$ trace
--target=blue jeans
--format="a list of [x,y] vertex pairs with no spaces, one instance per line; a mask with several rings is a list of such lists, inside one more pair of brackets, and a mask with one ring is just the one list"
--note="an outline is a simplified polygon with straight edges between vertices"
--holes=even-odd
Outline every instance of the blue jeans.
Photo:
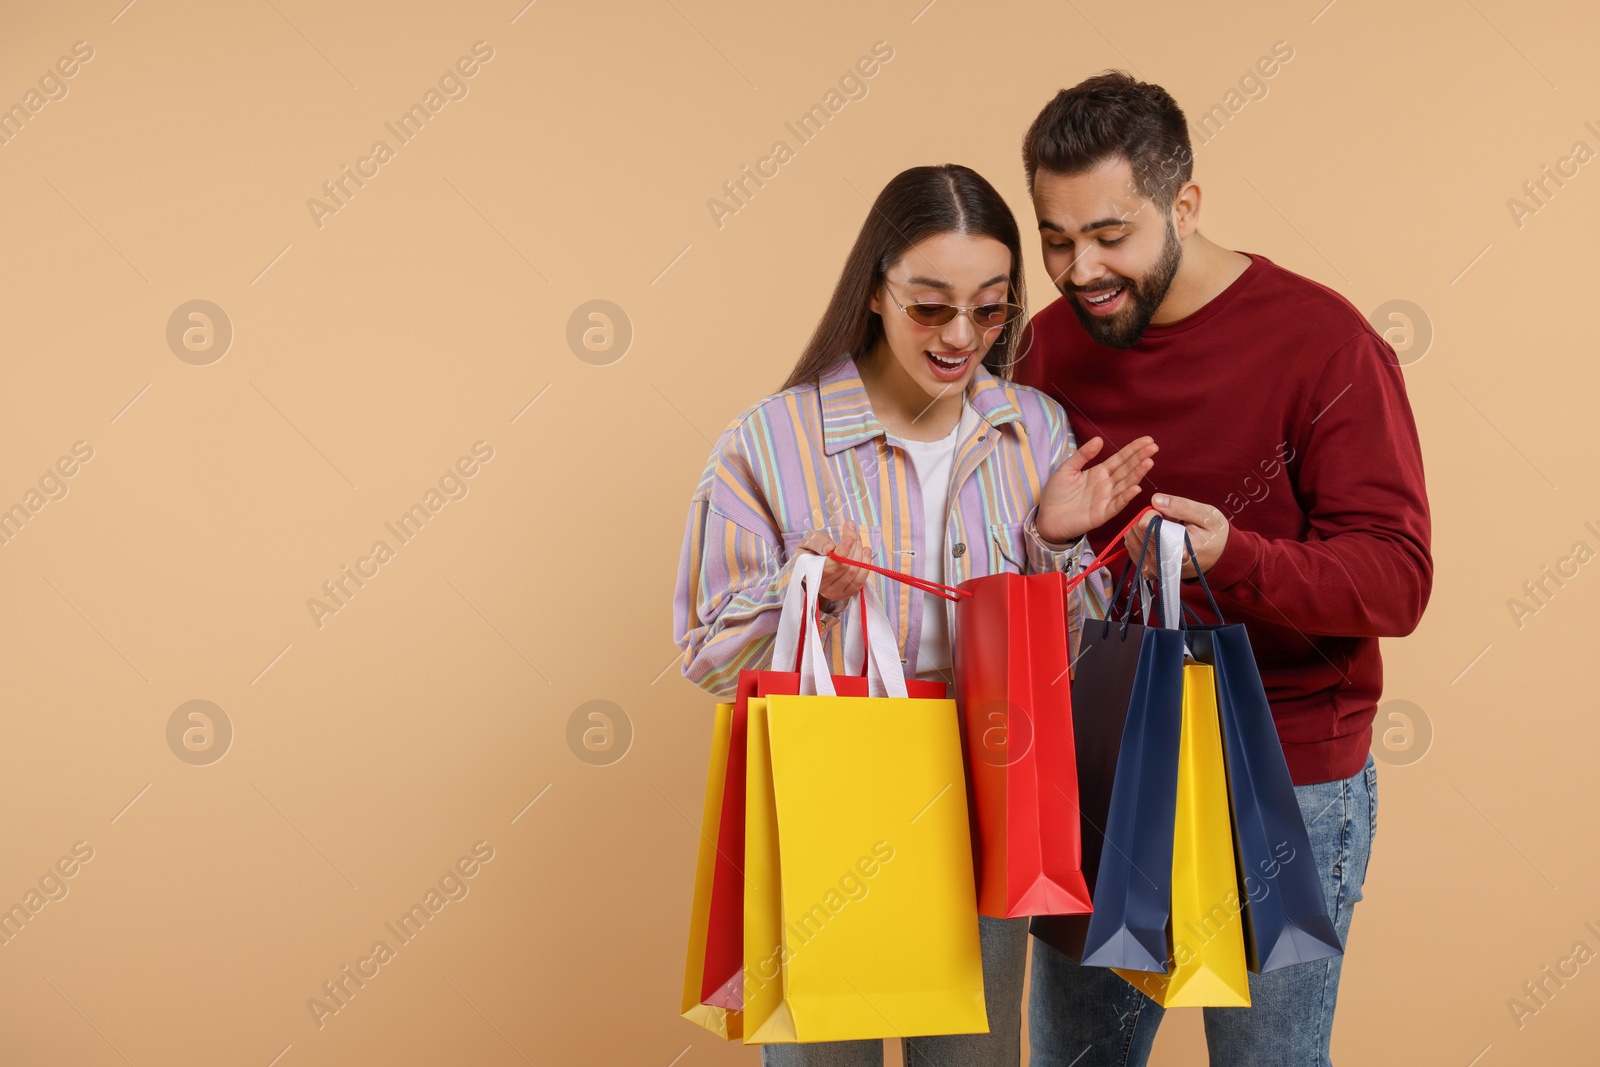
[[[1028,918],[998,919],[980,916],[979,921],[988,1033],[908,1037],[901,1042],[905,1067],[1016,1067],[1020,1062],[1021,1032],[1021,1003],[1026,963]],[[762,1045],[763,1067],[883,1067],[883,1040],[864,1040]]]
[[[1164,1009],[1106,968],[1084,967],[1035,939],[1029,1012],[1031,1067],[1142,1067],[1147,1063]],[[1251,1008],[1204,1008],[1204,1024],[1211,1067],[1332,1067],[1329,1048],[1342,956],[1249,975]],[[1376,768],[1370,754],[1364,769],[1348,779],[1295,787],[1324,889],[1341,943],[1346,945],[1354,904],[1361,900],[1376,823]]]

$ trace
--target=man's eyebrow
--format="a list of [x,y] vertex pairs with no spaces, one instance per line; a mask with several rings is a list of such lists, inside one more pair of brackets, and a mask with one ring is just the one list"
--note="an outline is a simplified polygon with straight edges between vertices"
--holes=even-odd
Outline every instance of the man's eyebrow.
[[[923,276],[913,276],[905,280],[905,284],[912,286],[937,288],[946,291],[952,290],[952,286],[946,281]],[[1008,280],[1008,275],[1000,274],[980,284],[977,288],[984,289]]]
[[[1081,227],[1079,232],[1085,234],[1091,233],[1100,229],[1130,225],[1127,216],[1111,216],[1090,222]],[[1066,233],[1065,228],[1054,222],[1047,219],[1041,219],[1039,223],[1039,229],[1043,230],[1048,229],[1060,233]]]

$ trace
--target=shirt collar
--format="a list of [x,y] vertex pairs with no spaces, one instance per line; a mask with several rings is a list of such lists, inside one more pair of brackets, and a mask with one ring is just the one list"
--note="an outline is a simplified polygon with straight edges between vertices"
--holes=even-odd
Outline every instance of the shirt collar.
[[[873,412],[854,357],[845,355],[820,376],[818,383],[823,429],[824,454],[831,455],[888,432]],[[980,416],[994,427],[1022,419],[1021,413],[1008,397],[1005,381],[980,364],[967,391],[966,399]]]

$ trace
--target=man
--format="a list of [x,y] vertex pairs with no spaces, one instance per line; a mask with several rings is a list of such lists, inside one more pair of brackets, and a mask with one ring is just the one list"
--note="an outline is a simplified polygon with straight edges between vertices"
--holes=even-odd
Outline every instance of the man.
[[[1101,435],[1110,450],[1148,432],[1159,446],[1148,503],[1188,528],[1199,564],[1228,621],[1247,624],[1336,928],[1344,943],[1364,881],[1375,824],[1376,776],[1369,750],[1382,677],[1378,638],[1403,636],[1416,628],[1431,591],[1430,521],[1417,433],[1395,353],[1344,297],[1261,256],[1224,249],[1198,232],[1201,189],[1191,178],[1192,156],[1184,115],[1169,93],[1119,72],[1106,72],[1060,93],[1044,108],[1025,137],[1023,152],[1048,272],[1063,296],[1033,318],[1034,342],[1016,376],[1063,402],[1081,439]],[[1033,1063],[1087,1066],[1146,1063],[1163,1010],[1108,969],[1083,966],[1036,938],[1029,1005]],[[1251,1008],[1205,1008],[1210,1063],[1218,1065],[1327,1064],[1341,958],[1335,957],[1250,977]],[[1089,537],[1100,548],[1146,501],[1139,499]],[[1184,599],[1213,623],[1196,583],[1188,581]]]

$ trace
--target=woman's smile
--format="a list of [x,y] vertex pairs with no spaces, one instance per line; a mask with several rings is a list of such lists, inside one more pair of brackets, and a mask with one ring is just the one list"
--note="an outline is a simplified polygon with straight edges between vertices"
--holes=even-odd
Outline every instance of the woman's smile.
[[973,348],[959,351],[935,350],[925,350],[924,355],[934,375],[942,381],[949,382],[959,381],[966,373],[976,352]]

